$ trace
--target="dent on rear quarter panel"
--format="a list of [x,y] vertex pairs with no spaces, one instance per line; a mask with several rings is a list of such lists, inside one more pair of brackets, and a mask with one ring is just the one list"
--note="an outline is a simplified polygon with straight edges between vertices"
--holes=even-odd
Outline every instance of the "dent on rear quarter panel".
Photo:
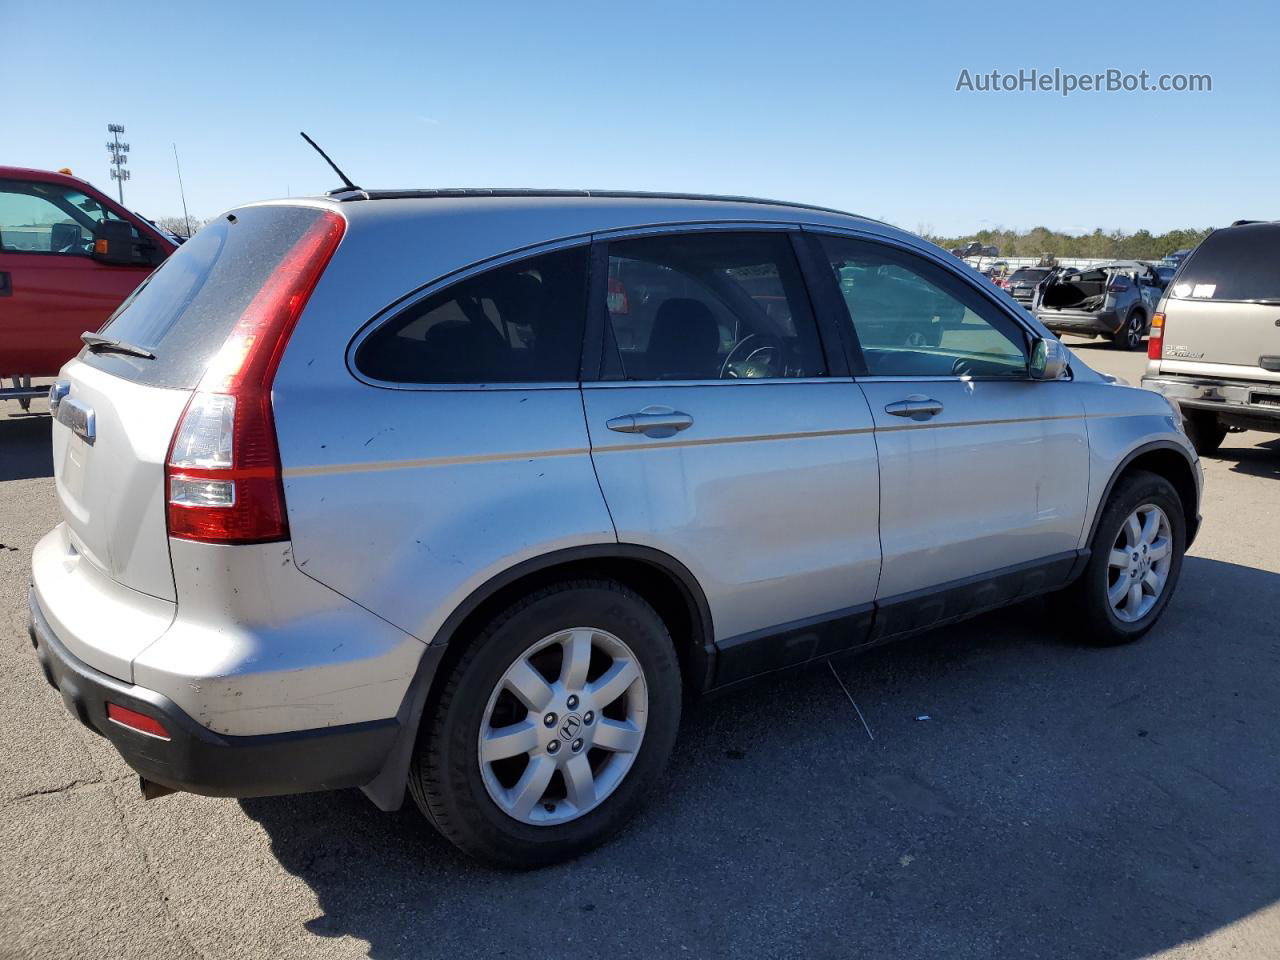
[[252,735],[325,727],[394,717],[425,648],[421,642],[302,573],[293,565],[291,544],[217,545],[170,539],[179,602],[172,626],[133,661],[134,683],[165,694],[202,725],[222,734]]

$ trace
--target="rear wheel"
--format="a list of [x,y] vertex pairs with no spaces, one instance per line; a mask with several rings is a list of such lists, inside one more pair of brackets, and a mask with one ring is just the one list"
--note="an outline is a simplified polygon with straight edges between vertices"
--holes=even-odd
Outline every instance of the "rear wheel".
[[1140,349],[1142,345],[1142,340],[1145,330],[1146,316],[1139,310],[1134,310],[1126,320],[1124,326],[1112,339],[1112,343],[1116,348],[1131,351]]
[[410,789],[419,807],[446,837],[471,855],[502,866],[535,867],[570,858],[592,848],[623,827],[662,771],[674,742],[680,711],[681,680],[674,648],[663,621],[640,596],[613,581],[578,581],[554,585],[524,597],[491,621],[458,662],[423,727],[410,776]]
[[1199,455],[1207,455],[1216,452],[1223,442],[1228,431],[1226,426],[1221,423],[1215,414],[1209,411],[1184,409],[1182,413],[1185,432]]
[[1090,558],[1082,575],[1056,598],[1062,615],[1078,639],[1092,645],[1106,646],[1132,642],[1147,633],[1165,610],[1180,575],[1186,540],[1185,515],[1177,491],[1164,477],[1144,471],[1134,471],[1119,480],[1102,512],[1092,543]]

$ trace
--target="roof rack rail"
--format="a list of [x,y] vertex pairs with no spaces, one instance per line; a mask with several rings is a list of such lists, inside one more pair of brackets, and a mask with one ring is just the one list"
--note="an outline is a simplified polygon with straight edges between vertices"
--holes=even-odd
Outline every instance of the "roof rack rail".
[[505,198],[587,198],[712,201],[771,205],[871,219],[839,209],[790,201],[782,201],[747,196],[610,190],[515,188],[427,188],[423,189],[376,189],[336,190],[329,193],[330,198],[340,202],[386,199],[437,199],[482,197]]

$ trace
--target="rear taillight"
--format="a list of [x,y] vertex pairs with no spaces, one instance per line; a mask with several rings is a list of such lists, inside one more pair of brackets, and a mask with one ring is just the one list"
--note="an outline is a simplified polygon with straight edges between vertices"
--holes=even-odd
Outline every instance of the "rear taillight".
[[1126,282],[1120,281],[1116,281],[1108,285],[1106,289],[1108,293],[1121,293],[1126,292],[1130,289],[1130,285]]
[[300,237],[247,306],[190,399],[171,442],[166,471],[169,536],[212,543],[258,543],[288,539],[281,469],[271,404],[272,383],[285,348],[299,316],[344,233],[345,220],[326,210]]
[[1157,312],[1152,317],[1148,339],[1148,359],[1161,360],[1165,317],[1163,313]]

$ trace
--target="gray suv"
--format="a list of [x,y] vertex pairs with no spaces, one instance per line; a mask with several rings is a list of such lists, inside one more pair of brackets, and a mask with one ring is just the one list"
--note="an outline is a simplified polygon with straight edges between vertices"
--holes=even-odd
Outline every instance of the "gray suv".
[[1059,267],[1036,288],[1031,308],[1037,319],[1053,332],[1093,337],[1103,336],[1119,349],[1136,350],[1140,348],[1164,288],[1164,282],[1150,265],[1134,261],[1119,261],[1088,268]]
[[152,797],[176,790],[237,798],[359,786],[379,808],[398,809],[407,794],[456,845],[490,862],[532,866],[576,855],[625,824],[669,758],[684,698],[1051,592],[1081,642],[1110,645],[1141,637],[1166,609],[1197,526],[1202,472],[1173,407],[1158,394],[1113,383],[1076,359],[1009,297],[934,246],[881,223],[814,207],[747,199],[581,192],[353,191],[239,207],[209,224],[155,272],[65,368],[51,392],[56,483],[64,520],[34,549],[30,605],[35,653],[72,714],[113,743]]
[[1214,232],[1184,260],[1156,314],[1149,342],[1149,363],[1142,385],[1158,391],[1178,404],[1186,420],[1186,431],[1201,454],[1215,452],[1230,428],[1280,433],[1280,251],[1280,222],[1241,222]]

